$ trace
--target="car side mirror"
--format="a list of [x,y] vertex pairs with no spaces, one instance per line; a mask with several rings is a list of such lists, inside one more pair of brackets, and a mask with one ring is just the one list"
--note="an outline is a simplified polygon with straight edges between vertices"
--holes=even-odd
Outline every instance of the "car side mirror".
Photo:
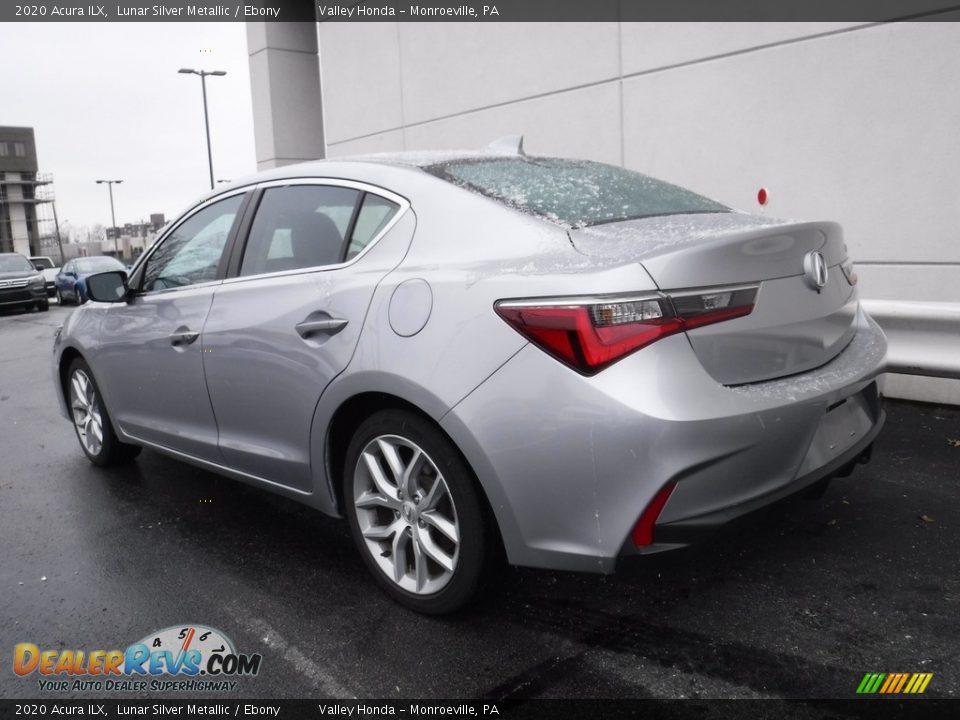
[[121,271],[109,271],[91,275],[86,278],[87,294],[90,300],[98,302],[105,302],[114,303],[126,301],[128,291],[126,273]]

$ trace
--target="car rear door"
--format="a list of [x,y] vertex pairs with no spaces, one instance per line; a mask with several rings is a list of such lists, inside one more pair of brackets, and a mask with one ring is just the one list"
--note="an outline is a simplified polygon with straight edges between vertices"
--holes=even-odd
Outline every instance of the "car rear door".
[[238,230],[248,194],[240,191],[207,202],[187,214],[157,244],[130,282],[139,290],[129,302],[110,305],[101,326],[101,346],[93,360],[93,370],[116,423],[124,433],[146,443],[156,445],[211,462],[220,462],[216,423],[204,380],[202,344],[198,342],[215,293],[226,272],[229,250]]
[[322,391],[347,366],[355,349],[374,290],[381,279],[400,262],[412,238],[413,224],[403,198],[384,190],[346,181],[309,179],[276,182],[263,185],[254,201],[257,207],[244,249],[232,260],[233,273],[216,292],[203,335],[204,363],[209,394],[218,421],[220,450],[227,465],[249,475],[307,493],[311,488],[311,424]]

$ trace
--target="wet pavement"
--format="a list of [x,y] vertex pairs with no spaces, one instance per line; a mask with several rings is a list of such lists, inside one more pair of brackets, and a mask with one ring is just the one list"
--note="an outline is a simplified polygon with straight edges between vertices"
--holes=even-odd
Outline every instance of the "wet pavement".
[[294,503],[146,451],[130,467],[101,470],[85,461],[69,423],[58,414],[49,367],[53,331],[71,309],[52,306],[50,313],[0,313],[0,628],[0,698],[55,696],[39,691],[36,674],[20,679],[10,670],[14,644],[31,641],[44,649],[121,649],[163,627],[199,624],[223,630],[240,652],[264,655],[258,676],[242,678],[228,697],[511,698],[544,697],[851,697],[866,672],[931,672],[928,697],[960,697],[960,408],[887,401],[888,420],[870,464],[832,483],[821,500],[794,499],[749,519],[697,550],[664,555],[612,578],[505,568],[476,607],[452,618],[420,617],[394,604],[375,589],[342,523]]

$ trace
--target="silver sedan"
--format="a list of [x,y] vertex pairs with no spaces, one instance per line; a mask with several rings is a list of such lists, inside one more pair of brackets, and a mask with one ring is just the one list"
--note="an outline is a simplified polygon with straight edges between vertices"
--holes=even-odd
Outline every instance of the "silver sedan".
[[56,338],[53,373],[62,404],[88,458],[99,466],[132,460],[144,446],[347,519],[360,553],[381,586],[404,605],[428,613],[450,612],[469,601],[498,556],[518,565],[607,573],[631,558],[696,543],[730,520],[796,492],[814,490],[866,460],[884,419],[878,387],[886,350],[884,335],[857,303],[856,280],[838,224],[827,222],[786,222],[739,212],[686,190],[625,169],[590,162],[526,156],[519,147],[504,143],[481,153],[394,154],[281,167],[206,196],[175,220],[130,273],[104,273],[87,278],[89,303],[73,312]]

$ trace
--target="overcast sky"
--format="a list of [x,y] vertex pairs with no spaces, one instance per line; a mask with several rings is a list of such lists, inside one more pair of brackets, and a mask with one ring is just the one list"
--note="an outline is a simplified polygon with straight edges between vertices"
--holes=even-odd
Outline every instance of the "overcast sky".
[[94,184],[96,179],[124,179],[123,185],[114,186],[117,225],[149,218],[150,213],[162,212],[170,219],[209,187],[200,77],[176,73],[180,67],[226,70],[227,76],[207,78],[215,178],[236,179],[256,171],[245,25],[241,23],[186,22],[182,23],[0,23],[0,46],[6,66],[0,91],[0,125],[34,126],[40,171],[54,174],[58,216],[75,226],[111,223],[107,186]]

